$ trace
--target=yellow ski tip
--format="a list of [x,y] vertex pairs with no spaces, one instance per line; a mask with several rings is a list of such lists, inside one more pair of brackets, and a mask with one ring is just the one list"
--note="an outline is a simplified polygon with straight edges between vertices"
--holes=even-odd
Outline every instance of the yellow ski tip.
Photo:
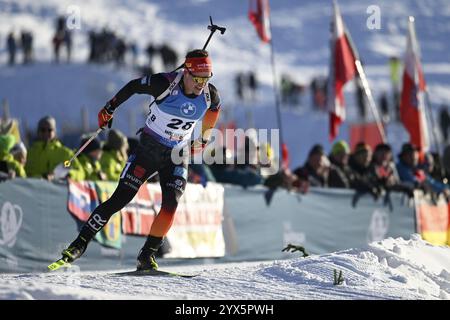
[[60,269],[62,267],[71,267],[71,264],[67,262],[62,259],[59,260],[51,264],[47,267],[48,269],[48,271],[54,271]]

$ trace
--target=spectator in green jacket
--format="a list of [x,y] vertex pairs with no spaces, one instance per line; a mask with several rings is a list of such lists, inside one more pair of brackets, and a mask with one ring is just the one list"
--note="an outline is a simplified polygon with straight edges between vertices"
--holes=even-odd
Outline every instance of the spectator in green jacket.
[[0,135],[0,175],[4,178],[11,178],[20,177],[25,178],[26,174],[24,168],[19,162],[15,160],[13,156],[10,152],[15,143],[15,137],[9,134],[7,135]]
[[[97,139],[93,139],[85,148],[82,152],[78,158],[82,168],[84,172],[84,176],[85,180],[94,181],[103,180],[107,180],[107,176],[102,170],[100,162],[101,157],[103,152],[100,141]],[[86,137],[81,140],[80,147],[90,138]]]
[[103,148],[103,154],[100,160],[102,171],[107,175],[107,180],[111,181],[115,181],[119,180],[121,172],[125,165],[127,160],[127,156],[128,144],[127,137],[117,130],[111,129],[109,131],[107,140]]
[[49,116],[47,116],[39,120],[37,131],[37,139],[31,146],[28,153],[27,162],[25,168],[29,177],[41,177],[50,180],[57,179],[59,175],[55,175],[55,169],[59,172],[65,172],[64,177],[68,177],[77,180],[84,180],[84,173],[77,158],[72,163],[69,171],[65,170],[63,163],[71,158],[74,154],[72,150],[64,146],[56,137],[56,122],[54,118]]

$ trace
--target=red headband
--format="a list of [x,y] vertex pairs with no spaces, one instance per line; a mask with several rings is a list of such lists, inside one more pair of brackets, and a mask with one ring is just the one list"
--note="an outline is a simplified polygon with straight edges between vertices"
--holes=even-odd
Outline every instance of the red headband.
[[194,57],[190,58],[186,58],[184,66],[191,72],[212,72],[212,60],[208,57]]

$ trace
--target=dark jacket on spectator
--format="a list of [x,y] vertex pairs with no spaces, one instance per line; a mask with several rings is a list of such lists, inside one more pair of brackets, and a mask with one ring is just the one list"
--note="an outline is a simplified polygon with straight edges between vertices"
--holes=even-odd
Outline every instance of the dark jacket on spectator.
[[328,185],[328,175],[322,174],[324,175],[321,175],[317,174],[315,170],[307,163],[304,166],[295,170],[294,173],[296,175],[301,179],[303,179],[309,181],[310,186],[313,187],[327,187]]
[[375,184],[387,190],[396,185],[401,181],[398,175],[397,170],[394,163],[390,162],[385,166],[377,164],[372,162],[369,168],[370,175],[374,181]]
[[353,184],[353,188],[361,192],[369,192],[375,195],[379,195],[379,189],[374,182],[373,177],[369,169],[369,166],[366,167],[359,164],[354,160],[353,156],[351,156],[349,161],[349,165],[351,169],[352,173],[354,177]]
[[347,165],[342,165],[337,163],[333,161],[333,157],[330,156],[330,160],[331,162],[328,180],[328,186],[331,188],[352,188],[354,183],[355,178],[349,166]]
[[237,169],[232,165],[218,164],[214,164],[210,166],[210,168],[217,182],[222,183],[228,183],[232,184],[239,185],[245,188],[251,186],[259,185],[264,183],[264,179],[257,171],[252,169],[250,166],[245,169]]

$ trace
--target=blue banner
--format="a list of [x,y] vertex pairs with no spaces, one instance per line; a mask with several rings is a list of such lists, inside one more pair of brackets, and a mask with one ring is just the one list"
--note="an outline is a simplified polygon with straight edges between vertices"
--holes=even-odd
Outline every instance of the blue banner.
[[251,260],[266,259],[280,259],[293,256],[281,251],[288,243],[304,246],[308,252],[316,254],[327,253],[350,248],[362,247],[370,242],[381,240],[387,237],[403,237],[408,238],[416,229],[415,225],[414,202],[404,195],[399,193],[391,193],[377,200],[368,195],[358,195],[352,190],[311,188],[310,192],[304,195],[291,193],[281,190],[274,193],[267,203],[267,188],[244,189],[228,185],[225,189],[225,217],[233,222],[224,223],[224,233],[227,244],[234,243],[233,248],[227,251],[230,260],[240,260],[244,257]]
[[[227,255],[212,262],[263,260],[270,260],[288,258],[294,256],[281,250],[288,244],[303,245],[308,253],[317,254],[364,246],[368,243],[390,237],[402,237],[407,238],[416,231],[414,208],[414,202],[401,194],[394,193],[376,200],[367,195],[357,196],[351,190],[313,189],[306,195],[295,194],[280,190],[274,193],[268,202],[267,189],[259,188],[244,189],[234,186],[226,186],[223,197],[224,211],[222,227]],[[16,272],[45,271],[47,265],[60,256],[60,252],[77,236],[77,223],[73,216],[68,213],[68,186],[64,183],[59,184],[37,179],[16,179],[0,183],[0,272]],[[82,258],[77,261],[77,265],[84,270],[101,270],[126,267],[131,269],[135,266],[137,254],[146,238],[121,234],[121,250],[103,247],[97,242],[91,243]],[[119,223],[113,223],[113,228],[105,231],[103,240],[117,243]],[[178,219],[189,221],[186,210],[195,196],[183,198],[185,208],[179,214]],[[186,252],[182,238],[172,242],[175,251]],[[83,204],[83,199],[77,202],[80,208],[93,208],[90,204]],[[194,260],[183,260],[183,263],[202,263],[198,259]],[[81,209],[81,214],[90,214],[89,209]],[[204,204],[205,198],[197,196],[199,203]],[[170,259],[160,259],[160,264],[168,263]],[[202,193],[200,189],[196,191],[192,189],[193,195]],[[206,209],[197,219],[207,214]],[[210,225],[206,231],[210,230],[215,225]],[[212,222],[216,223],[217,213]],[[90,192],[88,187],[84,192]],[[216,243],[220,246],[221,240]]]

